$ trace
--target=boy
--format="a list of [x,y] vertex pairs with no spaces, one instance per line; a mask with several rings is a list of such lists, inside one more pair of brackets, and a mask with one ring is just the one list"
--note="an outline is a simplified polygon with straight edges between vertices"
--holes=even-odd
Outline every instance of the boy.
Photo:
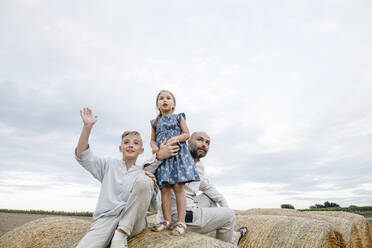
[[84,124],[78,144],[75,152],[76,160],[98,180],[101,182],[101,188],[96,208],[93,217],[95,220],[90,229],[80,242],[77,247],[82,248],[92,247],[103,248],[107,247],[111,243],[111,248],[127,248],[127,238],[137,235],[147,227],[146,214],[150,204],[156,207],[156,194],[154,189],[156,184],[156,180],[153,174],[142,170],[143,166],[135,164],[138,156],[143,153],[142,141],[139,133],[135,131],[127,131],[122,134],[122,141],[119,149],[123,156],[122,160],[110,158],[99,158],[94,156],[90,150],[88,143],[91,130],[98,118],[97,115],[93,117],[92,112],[89,108],[85,108],[79,112]]

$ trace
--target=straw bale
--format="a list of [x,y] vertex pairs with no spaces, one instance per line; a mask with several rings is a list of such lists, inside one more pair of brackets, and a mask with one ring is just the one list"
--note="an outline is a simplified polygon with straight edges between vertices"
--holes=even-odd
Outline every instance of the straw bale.
[[372,248],[372,240],[370,234],[370,228],[368,222],[368,220],[364,217],[360,215],[347,212],[337,211],[315,211],[314,210],[313,215],[317,215],[330,216],[336,217],[351,221],[357,226],[358,231],[361,238],[362,244],[364,248]]
[[6,233],[0,237],[0,248],[31,248],[65,247],[75,247],[80,239],[83,237],[90,227],[91,222],[74,218],[58,217],[48,217],[35,220],[27,223]]
[[261,247],[268,248],[290,248],[294,247],[309,248],[344,248],[346,246],[341,234],[335,230],[329,223],[312,219],[288,216],[270,215],[247,215],[245,216],[239,215],[236,220],[236,227],[243,226],[247,226],[249,230],[246,237],[243,239],[240,247],[251,248]]
[[[0,237],[0,248],[47,248],[51,247],[58,248],[74,248],[89,229],[91,222],[77,219],[76,218],[56,217],[49,217],[47,218],[38,219],[25,224],[9,232]],[[171,235],[169,231],[160,233],[151,232],[149,228],[140,234],[129,240],[129,247],[152,247],[156,248],[165,247],[185,248],[200,247],[206,247],[223,248],[234,247],[233,245],[207,236],[189,232],[179,237]]]
[[231,247],[232,248],[236,246],[207,236],[192,232],[188,231],[184,235],[180,236],[174,236],[170,234],[170,231],[160,232],[152,232],[148,227],[146,230],[133,238],[129,240],[128,247],[138,247],[169,248],[186,248],[203,247],[207,248],[211,247],[216,248],[227,248]]
[[239,211],[237,218],[243,215],[272,215],[289,216],[306,218],[315,219],[320,221],[324,221],[332,225],[335,230],[342,234],[344,240],[347,248],[363,248],[361,237],[359,233],[359,230],[356,224],[351,221],[346,219],[333,216],[321,215],[317,215],[312,212],[302,212],[294,210],[280,209],[251,209],[253,210]]

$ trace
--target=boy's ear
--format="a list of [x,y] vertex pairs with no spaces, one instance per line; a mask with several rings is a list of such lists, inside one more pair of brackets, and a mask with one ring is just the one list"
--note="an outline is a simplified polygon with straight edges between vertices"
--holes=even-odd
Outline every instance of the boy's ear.
[[122,152],[123,152],[123,148],[120,144],[119,146],[119,151]]
[[144,148],[142,147],[141,146],[140,153],[138,154],[142,154],[144,152]]

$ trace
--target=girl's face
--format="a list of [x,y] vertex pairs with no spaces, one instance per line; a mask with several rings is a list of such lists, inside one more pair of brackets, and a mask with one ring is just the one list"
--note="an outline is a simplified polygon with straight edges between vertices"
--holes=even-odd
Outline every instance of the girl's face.
[[175,103],[173,98],[171,94],[170,93],[166,91],[163,91],[159,94],[157,102],[157,106],[161,112],[163,114],[167,114],[172,113],[175,107]]

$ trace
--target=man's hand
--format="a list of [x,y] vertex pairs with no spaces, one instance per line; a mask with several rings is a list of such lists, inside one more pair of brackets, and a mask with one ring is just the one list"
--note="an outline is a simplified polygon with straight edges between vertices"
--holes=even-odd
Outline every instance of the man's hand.
[[159,150],[156,155],[156,159],[159,160],[163,160],[177,155],[180,149],[181,148],[177,145],[177,141],[175,140],[171,141],[164,140],[162,144],[160,146]]
[[144,172],[146,176],[148,176],[151,180],[152,178],[152,180],[154,183],[154,190],[156,190],[156,180],[155,176],[151,173],[147,171]]
[[83,108],[83,110],[80,110],[80,115],[82,119],[85,126],[93,126],[98,119],[98,116],[95,116],[93,117],[91,109],[87,108]]

